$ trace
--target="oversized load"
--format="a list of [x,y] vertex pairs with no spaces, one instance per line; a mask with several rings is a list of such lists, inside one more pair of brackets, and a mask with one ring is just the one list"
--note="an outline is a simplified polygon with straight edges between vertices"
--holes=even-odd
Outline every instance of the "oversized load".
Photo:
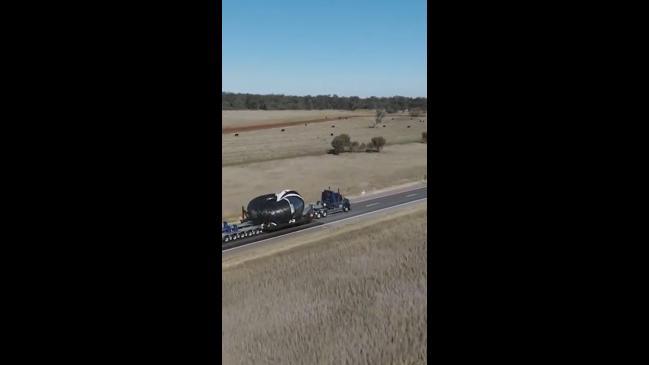
[[310,207],[306,205],[304,200],[296,191],[290,190],[285,190],[278,193],[262,195],[251,200],[248,205],[246,213],[246,218],[254,224],[263,224],[269,228],[282,226],[293,223],[300,222],[313,217]]
[[262,195],[251,200],[248,205],[247,210],[242,206],[241,224],[230,224],[223,221],[222,232],[222,244],[229,242],[279,230],[284,228],[298,226],[312,222],[316,218],[326,217],[330,214],[349,211],[351,207],[349,200],[339,192],[334,192],[329,189],[322,192],[322,201],[318,201],[316,205],[305,203],[304,199],[295,190],[284,190],[278,193]]

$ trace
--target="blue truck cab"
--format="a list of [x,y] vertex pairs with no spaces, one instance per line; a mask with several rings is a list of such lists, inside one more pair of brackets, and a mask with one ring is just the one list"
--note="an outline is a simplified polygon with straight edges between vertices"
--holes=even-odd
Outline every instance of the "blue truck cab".
[[331,190],[324,190],[321,195],[321,200],[316,203],[313,207],[316,214],[316,218],[325,217],[330,214],[341,212],[346,212],[351,210],[351,206],[350,201],[346,198],[339,192],[335,192]]

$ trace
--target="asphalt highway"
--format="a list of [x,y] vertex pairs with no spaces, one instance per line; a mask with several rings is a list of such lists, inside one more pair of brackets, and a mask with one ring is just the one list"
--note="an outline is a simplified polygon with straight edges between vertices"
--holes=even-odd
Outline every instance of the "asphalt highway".
[[225,251],[263,241],[279,237],[294,232],[314,227],[331,224],[335,222],[366,214],[391,208],[427,198],[427,187],[412,189],[411,190],[383,196],[367,199],[359,198],[355,199],[350,199],[351,203],[351,210],[348,212],[343,212],[329,215],[326,217],[315,220],[311,223],[295,227],[287,228],[276,232],[268,233],[232,241],[222,245],[222,251]]

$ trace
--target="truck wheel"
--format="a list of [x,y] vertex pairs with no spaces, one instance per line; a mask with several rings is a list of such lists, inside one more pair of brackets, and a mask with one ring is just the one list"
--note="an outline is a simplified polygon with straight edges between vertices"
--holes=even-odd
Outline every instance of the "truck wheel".
[[321,215],[320,213],[316,213],[315,217],[318,219],[322,216]]
[[229,236],[225,236],[227,237],[224,237],[224,242],[227,243],[230,241],[230,237]]
[[347,207],[345,207],[343,208],[344,212],[350,211],[349,210],[349,208]]
[[326,217],[327,216],[327,212],[325,211],[322,212],[323,217]]

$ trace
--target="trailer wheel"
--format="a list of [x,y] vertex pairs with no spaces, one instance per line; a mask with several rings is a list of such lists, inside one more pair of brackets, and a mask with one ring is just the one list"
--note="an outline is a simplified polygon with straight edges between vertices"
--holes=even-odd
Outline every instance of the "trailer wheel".
[[343,206],[343,211],[345,212],[349,211],[349,208],[345,206],[344,208]]
[[225,236],[223,241],[226,243],[228,243],[230,240],[230,236]]

